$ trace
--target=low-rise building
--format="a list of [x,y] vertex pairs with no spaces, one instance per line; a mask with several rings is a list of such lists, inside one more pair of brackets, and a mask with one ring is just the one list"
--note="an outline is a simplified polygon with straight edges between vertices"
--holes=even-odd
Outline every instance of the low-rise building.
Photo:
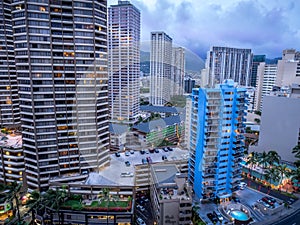
[[191,187],[187,181],[187,174],[181,174],[175,164],[156,164],[151,166],[151,180],[150,193],[153,210],[155,219],[158,224],[162,225],[166,225],[170,224],[175,225],[186,225],[191,224],[192,210],[192,204]]

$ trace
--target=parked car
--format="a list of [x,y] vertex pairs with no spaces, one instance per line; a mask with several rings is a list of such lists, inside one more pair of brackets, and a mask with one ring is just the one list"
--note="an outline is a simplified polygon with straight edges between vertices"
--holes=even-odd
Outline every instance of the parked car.
[[147,157],[146,159],[149,164],[153,162],[152,161],[151,157]]
[[134,154],[134,150],[130,150],[130,154]]
[[125,161],[125,165],[128,166],[130,166],[131,165],[129,161]]
[[146,149],[145,152],[145,154],[150,154],[149,150]]
[[142,221],[144,220],[138,217],[137,220],[138,225],[146,225],[144,221]]
[[137,205],[137,209],[138,209],[143,212],[145,211],[145,208],[143,206],[139,205]]
[[142,160],[142,164],[147,164],[147,160],[143,158]]
[[166,155],[162,155],[162,160],[167,160],[167,156]]
[[214,211],[213,213],[217,218],[220,222],[224,220],[223,216],[221,215],[219,211]]
[[130,152],[129,151],[125,151],[125,156],[129,156],[130,154]]
[[240,203],[240,199],[237,197],[233,196],[232,199],[234,202],[239,203]]
[[155,148],[154,152],[157,153],[159,153],[159,149],[157,148]]
[[167,148],[163,148],[164,153],[165,152],[168,152],[169,150]]
[[132,177],[135,175],[131,172],[122,172],[120,176],[123,177]]
[[149,151],[150,153],[154,153],[155,150],[152,148],[150,148]]
[[170,151],[173,151],[173,148],[169,147],[166,148]]
[[242,182],[238,185],[241,190],[242,190],[248,185],[244,182]]
[[213,223],[217,223],[218,221],[217,217],[212,213],[208,213],[207,216]]
[[115,155],[116,157],[120,157],[120,153],[118,152],[116,152]]
[[145,150],[140,150],[141,155],[142,154],[145,154]]

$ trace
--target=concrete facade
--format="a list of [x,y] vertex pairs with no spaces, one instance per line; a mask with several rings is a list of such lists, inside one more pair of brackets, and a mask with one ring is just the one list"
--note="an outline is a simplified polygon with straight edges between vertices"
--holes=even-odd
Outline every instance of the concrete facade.
[[300,128],[300,118],[299,114],[300,110],[300,98],[293,98],[273,96],[266,96],[264,99],[264,104],[262,109],[262,113],[260,131],[259,137],[258,146],[254,146],[250,148],[250,151],[256,151],[260,152],[273,150],[277,151],[284,161],[294,162],[296,160],[292,152],[292,148],[299,144]]

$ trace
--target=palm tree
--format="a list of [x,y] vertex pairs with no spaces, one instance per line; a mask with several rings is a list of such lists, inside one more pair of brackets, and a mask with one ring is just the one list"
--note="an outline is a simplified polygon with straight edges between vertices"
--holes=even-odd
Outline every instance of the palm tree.
[[32,220],[36,219],[35,218],[35,214],[36,215],[43,210],[45,210],[46,204],[45,200],[42,195],[38,192],[37,191],[33,191],[30,195],[30,196],[26,203],[26,207],[30,208],[29,209],[28,212],[32,212]]
[[16,209],[18,221],[19,224],[21,221],[21,217],[19,207],[19,193],[22,187],[22,183],[13,182],[12,184],[6,186],[6,187],[8,190],[9,191],[7,195],[7,200],[8,200],[15,203],[14,204]]
[[[253,152],[249,154],[247,158],[246,165],[248,165],[249,173],[250,178],[251,178],[251,172],[253,169],[254,165],[256,165],[258,163],[259,159],[259,154],[257,152]],[[248,186],[250,186],[250,179],[249,180]]]
[[100,195],[99,202],[103,200],[104,201],[106,201],[107,219],[107,225],[108,223],[108,214],[110,199],[110,189],[108,188],[103,188],[100,193]]
[[297,167],[297,169],[291,171],[290,177],[291,181],[296,180],[297,180],[298,185],[296,186],[299,186],[300,180],[300,167]]
[[277,166],[280,162],[281,158],[277,152],[272,150],[273,151],[269,151],[267,154],[267,160],[269,164],[270,165],[274,166],[275,165],[277,164]]
[[281,164],[277,166],[276,165],[275,169],[278,170],[279,174],[279,179],[280,177],[279,181],[279,185],[281,185],[282,182],[284,177],[289,175],[290,173],[288,168],[286,164]]
[[299,158],[300,160],[300,145],[296,145],[292,150],[292,153],[294,153],[296,158]]
[[266,169],[268,165],[269,161],[268,163],[269,160],[268,159],[269,156],[268,155],[268,152],[267,154],[264,150],[262,153],[259,153],[258,160],[259,165],[264,169]]
[[[265,179],[265,180],[271,184],[273,180],[274,183],[279,182],[280,175],[278,170],[276,168],[272,167],[273,168],[270,168],[266,170],[264,175]],[[270,190],[269,188],[267,195],[268,193],[269,195]]]
[[63,186],[62,190],[61,190],[57,188],[55,189],[57,190],[49,189],[44,195],[46,206],[47,206],[51,209],[55,210],[57,213],[58,215],[59,225],[61,220],[61,215],[59,212],[59,210],[61,206],[64,202],[67,195],[65,188]]
[[300,145],[295,146],[292,150],[292,153],[294,153],[296,158],[298,159],[294,164],[298,167],[300,167]]

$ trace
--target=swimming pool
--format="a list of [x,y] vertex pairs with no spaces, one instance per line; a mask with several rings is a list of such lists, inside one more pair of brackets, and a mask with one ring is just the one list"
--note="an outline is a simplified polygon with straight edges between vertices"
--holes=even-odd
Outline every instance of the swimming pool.
[[249,218],[247,214],[241,211],[237,210],[234,210],[230,212],[230,216],[234,218],[235,219],[239,220],[240,221],[247,221]]

